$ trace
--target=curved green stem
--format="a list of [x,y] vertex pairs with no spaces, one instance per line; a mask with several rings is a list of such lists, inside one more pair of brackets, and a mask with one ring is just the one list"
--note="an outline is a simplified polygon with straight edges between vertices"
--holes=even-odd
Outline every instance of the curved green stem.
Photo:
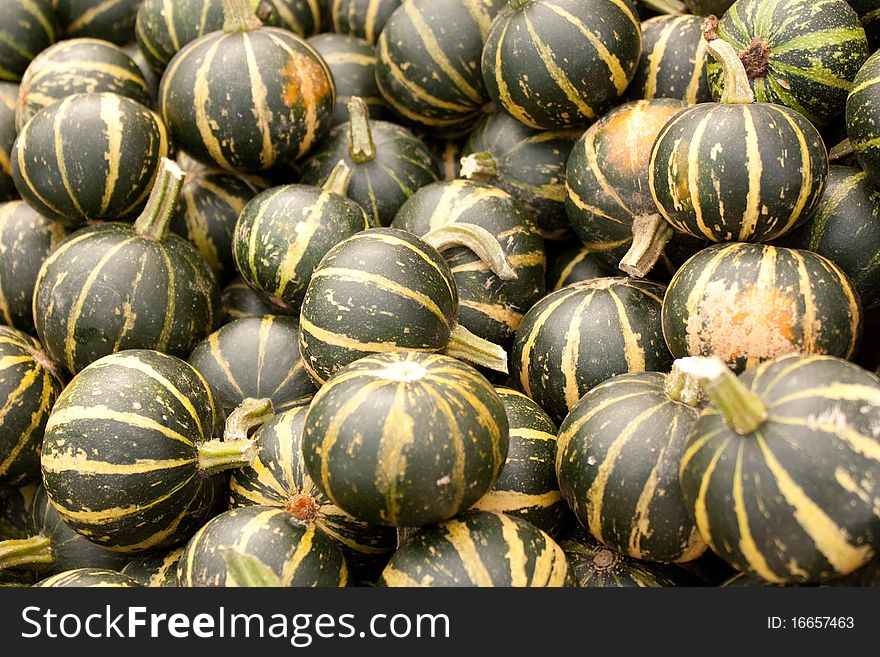
[[507,353],[503,347],[477,336],[461,325],[456,325],[452,332],[445,354],[449,356],[497,371],[508,375],[508,358]]
[[705,19],[703,26],[703,35],[708,44],[708,50],[721,65],[723,73],[723,90],[721,95],[720,102],[726,104],[747,104],[755,102],[755,97],[750,85],[749,78],[744,65],[739,55],[731,44],[719,38],[715,32],[718,22],[717,16],[710,16]]
[[373,160],[376,154],[370,126],[368,107],[361,97],[353,96],[347,105],[349,113],[349,153],[356,164],[363,164]]
[[262,28],[263,24],[257,16],[250,0],[222,0],[224,20],[223,27],[223,32],[228,33],[246,32]]
[[667,244],[674,234],[673,229],[660,214],[653,214],[634,218],[632,226],[633,238],[631,246],[619,263],[619,268],[630,276],[636,278],[643,278],[650,272],[661,256]]
[[245,398],[229,415],[226,420],[224,432],[224,442],[247,441],[251,432],[266,422],[275,415],[271,399],[267,398]]
[[181,189],[186,173],[174,162],[167,158],[162,158],[161,164],[144,210],[134,223],[134,229],[138,234],[150,237],[158,241],[163,240],[168,234],[171,219],[176,209]]
[[829,161],[835,161],[854,153],[853,145],[850,139],[847,138],[832,147],[828,152],[828,157]]
[[706,400],[700,380],[692,375],[686,373],[682,371],[679,361],[675,361],[671,369],[670,373],[666,375],[664,383],[664,391],[671,400],[694,407],[702,406]]
[[352,175],[352,170],[343,159],[340,159],[331,172],[322,187],[325,191],[343,196],[346,196]]
[[38,535],[27,539],[11,539],[0,542],[0,570],[13,569],[13,568],[35,570],[53,564],[55,560],[51,550],[52,544],[50,539],[42,535]]
[[440,252],[453,247],[463,246],[471,250],[502,280],[515,280],[517,276],[498,240],[487,230],[477,225],[464,223],[453,223],[430,231],[421,238]]
[[489,180],[497,176],[497,160],[491,153],[485,152],[468,154],[460,159],[461,168],[460,173],[461,177],[469,179],[478,179]]

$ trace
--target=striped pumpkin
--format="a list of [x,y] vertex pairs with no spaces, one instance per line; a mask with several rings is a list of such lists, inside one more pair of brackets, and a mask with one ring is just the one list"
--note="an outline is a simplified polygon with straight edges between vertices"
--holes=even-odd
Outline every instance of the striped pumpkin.
[[141,586],[138,582],[131,578],[115,571],[97,568],[81,568],[66,571],[42,580],[32,586],[39,587],[69,587],[76,588],[99,587],[137,587]]
[[880,46],[880,7],[876,0],[847,0],[848,4],[856,11],[859,17],[866,34],[869,54],[875,52]]
[[169,3],[165,0],[142,0],[137,12],[134,35],[148,65],[155,74],[161,76],[172,57],[185,45],[210,32],[221,29],[223,24],[223,15],[222,0],[175,0]]
[[438,170],[432,153],[426,144],[408,129],[390,122],[370,120],[364,100],[356,98],[349,102],[349,122],[335,126],[304,163],[300,178],[300,183],[321,186],[325,185],[338,163],[342,160],[352,171],[350,181],[341,190],[365,210],[374,225],[389,226],[401,205],[420,188],[438,180]]
[[862,314],[858,297],[845,274],[829,260],[807,251],[744,243],[715,244],[693,256],[677,273],[667,288],[662,307],[663,336],[674,357],[715,355],[739,372],[766,360],[789,353],[828,354],[849,358],[855,353],[861,333]]
[[19,195],[15,187],[12,172],[11,156],[13,145],[17,135],[17,131],[15,123],[15,107],[18,96],[18,84],[0,81],[0,202],[16,199]]
[[511,370],[521,389],[536,402],[557,422],[562,421],[582,396],[590,389],[614,375],[630,372],[667,371],[673,360],[663,341],[660,322],[660,306],[665,287],[656,283],[619,277],[596,279],[574,283],[544,297],[526,315],[516,333],[511,354]]
[[295,587],[344,587],[348,584],[349,574],[345,559],[335,544],[314,525],[303,526],[292,521],[292,517],[285,509],[256,505],[223,512],[203,526],[188,542],[178,563],[178,587],[201,587],[238,586],[229,571],[223,552],[230,549],[258,561],[278,577],[282,586]]
[[56,401],[46,427],[41,460],[43,479],[49,497],[63,519],[80,534],[109,549],[129,553],[174,546],[184,541],[214,514],[225,495],[227,481],[221,470],[250,464],[254,455],[250,441],[222,442],[213,438],[220,433],[223,417],[208,384],[191,366],[175,357],[148,350],[128,350],[99,359],[74,377]]
[[772,583],[813,582],[846,575],[871,561],[880,535],[880,518],[877,513],[880,496],[876,483],[880,480],[880,442],[877,437],[880,426],[880,378],[851,363],[835,357],[790,355],[763,363],[736,378],[719,363],[703,372],[712,404],[703,411],[692,430],[681,462],[680,479],[685,501],[694,514],[700,532],[712,550],[736,568]]
[[220,311],[220,292],[214,275],[194,246],[182,238],[168,233],[169,220],[178,199],[183,173],[174,163],[166,159],[147,206],[134,225],[112,222],[88,226],[68,236],[44,262],[38,274],[33,301],[36,332],[52,357],[74,374],[102,356],[125,349],[154,349],[180,357],[186,357],[198,341],[208,335],[218,323]]
[[442,252],[452,272],[459,295],[458,322],[476,335],[502,346],[509,344],[524,315],[545,293],[544,273],[546,261],[542,238],[528,208],[501,189],[485,183],[463,180],[450,182],[437,182],[422,188],[403,204],[391,226],[424,238],[432,230],[455,224],[472,224],[485,229],[498,240],[517,278],[505,281],[488,267],[473,250],[460,246]]
[[468,2],[464,0],[410,0],[401,4],[387,20],[377,40],[376,80],[386,103],[407,122],[434,133],[446,135],[466,133],[480,117],[489,99],[480,70],[480,57],[493,17],[504,4],[504,0],[483,0],[479,2]]
[[690,105],[713,100],[708,85],[706,72],[709,56],[702,30],[703,18],[692,15],[658,16],[643,22],[641,26],[643,39],[641,58],[632,81],[627,90],[627,96],[633,99],[672,98],[681,100]]
[[[825,0],[816,12],[814,0],[737,0],[721,18],[717,28],[717,35],[732,45],[745,65],[751,87],[758,102],[780,104],[795,110],[817,125],[822,125],[843,111],[847,95],[857,72],[869,55],[865,31],[855,11],[843,0]],[[720,98],[723,86],[721,65],[710,60],[707,71],[710,89],[715,99]],[[755,126],[762,126],[766,122],[755,118]]]
[[323,494],[344,511],[365,522],[398,527],[415,527],[443,521],[469,508],[494,486],[507,456],[509,426],[502,401],[491,385],[476,369],[447,356],[414,352],[397,352],[366,357],[341,370],[319,390],[306,413],[302,442],[302,455],[308,474]]
[[62,100],[75,93],[109,92],[124,96],[148,107],[151,101],[148,85],[136,63],[118,46],[100,39],[78,38],[61,41],[49,47],[32,60],[22,77],[16,110],[16,123],[19,130],[41,109]]
[[279,310],[260,296],[239,277],[221,290],[221,302],[223,310],[223,324],[247,317],[258,317],[273,314],[280,314]]
[[56,41],[55,21],[52,10],[52,0],[12,0],[5,3],[3,21],[0,27],[0,80],[18,82],[31,60],[40,52]]
[[111,93],[84,93],[72,95],[57,103],[38,111],[22,129],[14,145],[12,157],[12,172],[15,185],[24,200],[42,215],[60,220],[71,226],[77,226],[88,220],[129,218],[143,208],[162,158],[168,155],[169,145],[165,125],[157,114],[134,100]]
[[509,5],[499,12],[492,24],[482,53],[481,66],[489,96],[515,118],[530,127],[546,129],[582,126],[604,114],[624,92],[632,79],[639,61],[642,46],[640,25],[634,3],[629,0],[509,0]]
[[60,34],[67,39],[86,37],[96,37],[121,45],[131,41],[135,25],[136,14],[141,0],[51,0],[53,14],[58,25]]
[[875,186],[880,188],[880,126],[880,76],[880,53],[875,52],[865,63],[855,77],[853,86],[847,98],[845,113],[847,132],[857,159]]
[[562,548],[546,533],[524,520],[503,514],[484,511],[469,511],[445,522],[425,528],[409,538],[397,551],[384,571],[379,582],[381,587],[561,587],[574,585],[574,578]]
[[342,34],[323,33],[310,38],[308,42],[323,58],[331,72],[336,86],[336,103],[332,121],[333,126],[349,121],[348,103],[352,97],[361,97],[368,106],[373,119],[392,120],[393,116],[379,91],[375,78],[376,60],[375,49],[370,43],[359,38]]
[[577,528],[567,536],[558,541],[565,554],[578,586],[582,588],[622,588],[626,587],[653,588],[676,586],[692,586],[696,584],[696,580],[674,565],[639,560],[613,550],[599,542],[581,528]]
[[560,490],[580,523],[597,540],[613,549],[636,559],[668,563],[692,561],[702,555],[706,546],[682,498],[678,478],[678,469],[687,436],[699,413],[697,408],[686,403],[679,391],[669,387],[674,380],[656,371],[616,375],[588,391],[573,408],[560,426],[555,463]]
[[506,460],[494,487],[481,497],[472,508],[501,513],[521,518],[531,523],[551,536],[556,536],[570,519],[570,512],[560,491],[554,467],[557,427],[547,415],[534,401],[514,389],[495,387],[504,406],[509,426],[509,446]]
[[320,491],[306,471],[301,449],[304,423],[308,406],[297,406],[273,417],[255,431],[252,437],[259,451],[252,466],[233,471],[230,481],[230,508],[258,505],[284,508],[296,518],[306,523],[312,523],[325,535],[331,538],[344,555],[354,582],[374,582],[398,545],[397,529],[367,523],[353,518],[327,499]]
[[560,252],[552,252],[548,250],[547,257],[546,288],[548,292],[553,292],[572,283],[598,278],[606,277],[611,273],[587,247],[583,246],[579,247],[575,246]]
[[548,240],[562,240],[570,234],[570,226],[564,210],[566,163],[573,145],[583,133],[580,129],[541,131],[529,128],[502,110],[488,116],[479,123],[469,137],[462,150],[463,156],[461,174],[465,178],[494,185],[526,204],[532,212],[541,235]]
[[183,548],[177,548],[167,551],[149,552],[136,557],[126,564],[120,572],[124,575],[133,579],[142,586],[155,588],[160,587],[177,587],[177,573],[178,563],[183,552]]
[[265,25],[285,28],[301,37],[306,38],[321,33],[324,22],[325,0],[248,0],[259,18]]
[[[623,256],[630,256],[642,277],[659,261],[662,265],[683,250],[686,254],[685,259],[700,248],[701,242],[682,236],[676,236],[657,215],[658,210],[648,188],[648,172],[652,145],[665,124],[685,108],[684,102],[674,99],[653,99],[626,103],[608,112],[588,129],[574,146],[567,161],[565,210],[572,227],[585,246],[608,268],[617,270]],[[681,261],[673,261],[670,273],[674,272]]]
[[247,398],[270,398],[274,408],[279,411],[308,402],[314,394],[315,388],[301,361],[298,343],[299,325],[294,317],[267,315],[262,317],[244,318],[226,324],[195,346],[188,361],[204,378],[212,388],[218,403],[227,414]]
[[64,384],[54,363],[46,356],[38,342],[31,337],[13,328],[0,326],[0,421],[0,486],[11,486],[38,479],[41,443],[45,426],[54,403]]
[[815,212],[809,221],[779,241],[780,246],[804,249],[820,254],[835,263],[849,278],[860,298],[864,310],[867,314],[880,308],[880,192],[871,183],[867,173],[854,167],[831,166],[825,189]]
[[[166,68],[160,83],[159,108],[176,142],[195,159],[229,170],[252,171],[264,170],[304,155],[329,130],[335,103],[335,89],[332,76],[323,59],[302,38],[283,28],[264,27],[246,5],[248,0],[223,0],[229,3],[229,20],[224,23],[224,31],[214,32],[184,46]],[[243,15],[234,20],[235,8]]]
[[288,185],[271,188],[259,194],[244,207],[235,225],[232,241],[232,250],[236,268],[245,282],[277,308],[277,312],[297,313],[302,305],[308,284],[318,264],[329,250],[343,240],[370,227],[371,223],[364,211],[357,203],[342,195],[345,183],[335,177],[324,189],[310,185]]
[[0,322],[29,334],[35,334],[32,304],[35,286],[40,267],[53,247],[62,241],[67,233],[61,223],[44,217],[21,200],[0,204]]
[[350,35],[364,39],[371,44],[375,44],[385,24],[392,14],[401,4],[403,0],[328,0],[328,7],[334,32]]

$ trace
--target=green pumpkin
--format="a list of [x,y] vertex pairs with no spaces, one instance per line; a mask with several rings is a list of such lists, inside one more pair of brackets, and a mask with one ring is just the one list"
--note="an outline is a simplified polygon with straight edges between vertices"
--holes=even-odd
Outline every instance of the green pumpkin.
[[224,29],[191,42],[182,48],[165,70],[160,83],[159,109],[176,142],[189,154],[200,161],[235,171],[261,171],[303,156],[330,129],[336,94],[332,76],[325,62],[304,39],[283,28],[264,27],[247,6],[247,0],[223,0],[229,5]]
[[176,548],[168,551],[150,552],[137,556],[126,564],[121,570],[121,574],[131,578],[138,582],[141,586],[150,587],[177,587],[177,572],[178,564],[183,552],[183,548]]
[[4,15],[0,35],[0,80],[18,82],[31,60],[40,52],[56,41],[55,19],[53,13],[52,0],[13,0],[4,4]]
[[848,4],[856,11],[859,17],[866,34],[869,54],[875,52],[880,46],[880,12],[880,8],[876,0],[847,0]]
[[0,326],[0,363],[4,364],[0,372],[0,434],[0,486],[11,486],[39,479],[40,448],[46,423],[54,403],[65,384],[55,365],[44,353],[40,344],[30,336],[10,327]]
[[15,107],[18,96],[18,84],[0,81],[0,202],[17,199],[19,195],[15,187],[12,175],[11,155],[13,146],[17,133],[15,122]]
[[611,273],[586,246],[576,246],[560,252],[548,251],[547,256],[546,288],[548,292],[553,292],[572,283],[598,278],[607,277]]
[[532,212],[539,231],[545,239],[562,240],[570,234],[570,226],[564,210],[566,163],[573,145],[583,133],[580,129],[542,131],[529,128],[502,110],[490,115],[481,121],[470,135],[461,152],[463,157],[461,175],[469,179],[494,185],[526,204]]
[[142,0],[138,8],[136,17],[135,34],[138,46],[151,70],[157,75],[161,76],[170,60],[183,46],[208,33],[222,28],[223,22],[222,0],[175,0],[169,3],[164,0]]
[[639,61],[642,46],[640,25],[634,3],[629,0],[510,0],[509,5],[500,11],[491,26],[481,58],[481,68],[489,96],[511,115],[529,127],[544,129],[583,126],[605,113],[624,92],[632,79]]
[[114,571],[98,568],[80,568],[66,571],[42,580],[32,586],[39,587],[68,587],[77,588],[100,587],[137,587],[141,586],[138,582],[131,578]]
[[847,133],[857,160],[868,175],[875,187],[880,187],[880,118],[880,61],[880,53],[875,52],[867,60],[855,77],[852,88],[846,100],[845,114]]
[[395,352],[365,357],[342,369],[318,391],[306,414],[302,442],[302,454],[308,474],[322,493],[341,509],[356,518],[374,524],[402,527],[422,526],[445,520],[469,508],[494,486],[507,456],[509,426],[502,401],[487,380],[476,369],[447,356],[414,352]]
[[574,585],[573,574],[562,549],[550,536],[527,521],[500,513],[469,511],[447,521],[422,529],[404,542],[386,567],[379,582],[380,586],[391,587],[560,587]]
[[523,391],[536,402],[557,422],[562,421],[582,396],[595,386],[616,374],[647,371],[668,371],[672,358],[663,341],[660,322],[660,308],[664,287],[657,283],[620,277],[596,279],[574,283],[544,297],[527,313],[516,332],[511,355],[511,371]]
[[[822,3],[820,11],[815,11],[815,3],[810,0],[737,0],[721,18],[717,26],[717,35],[732,45],[746,66],[749,83],[758,102],[783,105],[796,111],[816,125],[822,125],[844,110],[845,101],[857,72],[869,55],[865,31],[855,11],[843,0],[828,0]],[[721,96],[723,86],[721,65],[710,60],[707,71],[710,89],[715,100]],[[755,126],[759,128],[768,120],[755,117]]]
[[233,472],[230,481],[230,508],[260,505],[283,508],[304,523],[313,523],[321,533],[331,538],[344,555],[354,582],[374,582],[398,545],[398,533],[396,529],[368,523],[355,519],[327,499],[316,486],[306,470],[301,450],[304,422],[309,406],[302,405],[290,409],[270,419],[253,433],[252,437],[259,450],[253,465]]
[[104,92],[74,94],[37,112],[22,129],[15,142],[12,155],[12,176],[21,197],[39,213],[74,227],[95,219],[111,220],[130,217],[142,209],[155,178],[161,159],[169,154],[168,136],[164,124],[157,114],[135,101],[117,94]]
[[326,9],[324,0],[249,0],[258,18],[266,25],[280,27],[288,30],[301,37],[306,38],[321,32],[325,21],[323,14]]
[[364,39],[371,44],[375,44],[385,24],[393,13],[401,4],[403,0],[328,0],[328,7],[334,32],[353,36]]
[[294,317],[267,315],[262,317],[242,318],[226,324],[197,344],[187,361],[202,375],[212,388],[219,404],[227,414],[247,398],[270,398],[275,410],[284,410],[308,402],[314,394],[315,388],[301,361],[298,342],[299,324]]
[[224,557],[224,550],[234,550],[243,556],[252,558],[267,568],[280,580],[279,585],[290,587],[344,587],[348,584],[349,574],[345,559],[335,544],[314,525],[302,526],[292,521],[292,517],[286,510],[257,505],[227,511],[210,520],[188,542],[178,563],[178,587],[197,587],[239,586]]
[[137,12],[141,0],[112,0],[108,1],[84,0],[51,0],[53,14],[61,34],[67,39],[90,37],[104,39],[122,46],[132,40]]
[[766,360],[790,353],[827,354],[850,358],[855,352],[861,335],[862,313],[858,296],[844,273],[829,260],[811,252],[759,244],[732,243],[714,245],[698,253],[682,266],[670,283],[663,300],[662,322],[665,341],[674,357],[715,355],[739,372]]
[[239,277],[221,290],[221,300],[223,311],[223,324],[246,317],[259,317],[264,315],[281,314],[280,310],[260,296]]
[[761,364],[735,378],[718,359],[695,359],[691,371],[705,379],[706,391],[712,402],[701,414],[690,432],[681,462],[680,478],[683,497],[709,547],[735,568],[772,583],[805,583],[846,576],[872,560],[880,531],[880,520],[876,512],[880,496],[875,484],[880,478],[880,442],[877,437],[880,422],[880,378],[838,357],[790,354]]

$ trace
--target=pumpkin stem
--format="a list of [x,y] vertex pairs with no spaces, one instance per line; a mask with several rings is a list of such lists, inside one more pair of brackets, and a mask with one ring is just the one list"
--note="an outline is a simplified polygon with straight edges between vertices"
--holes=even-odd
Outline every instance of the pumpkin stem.
[[245,398],[229,415],[226,420],[223,439],[227,442],[242,441],[248,440],[251,432],[272,418],[275,414],[271,400],[267,398]]
[[712,403],[721,413],[726,424],[740,435],[748,435],[752,433],[765,422],[768,416],[768,410],[764,402],[735,376],[718,357],[685,357],[675,361],[681,372],[694,377],[700,381],[704,391]]
[[50,539],[42,535],[38,535],[27,539],[13,539],[0,541],[0,571],[16,568],[23,568],[32,570],[51,565],[55,562],[51,549],[52,543]]
[[503,280],[515,280],[517,276],[498,240],[487,230],[477,225],[464,223],[454,223],[431,230],[421,239],[439,251],[454,247],[463,246],[474,252],[480,260],[487,264],[490,270]]
[[460,159],[461,167],[460,176],[469,179],[475,179],[473,178],[489,180],[497,176],[497,161],[491,153],[485,152],[468,154]]
[[263,23],[257,16],[250,0],[222,0],[224,21],[222,29],[224,33],[232,33],[252,31],[263,27]]
[[219,473],[226,470],[242,468],[251,466],[259,450],[255,443],[251,439],[244,440],[226,441],[214,439],[197,444],[198,461],[196,466],[204,473],[210,475]]
[[322,187],[325,191],[343,196],[346,196],[349,186],[352,174],[352,170],[343,159],[340,159],[331,172]]
[[317,518],[319,510],[319,506],[311,495],[301,493],[297,493],[289,498],[285,504],[284,508],[291,516],[304,523],[311,523]]
[[619,268],[630,276],[636,278],[643,278],[650,272],[661,256],[667,244],[674,234],[673,230],[666,220],[659,214],[653,214],[637,217],[633,221],[632,228],[633,238],[631,246],[619,263]]
[[704,20],[703,27],[703,35],[714,58],[720,62],[723,72],[723,90],[721,95],[720,102],[726,104],[747,104],[755,102],[755,98],[749,82],[749,76],[743,63],[733,46],[719,37],[716,32],[718,24],[718,17],[711,15]]
[[850,139],[846,138],[831,148],[828,153],[828,157],[829,161],[836,161],[854,153],[853,145]]
[[459,324],[454,327],[451,334],[449,343],[445,351],[446,355],[503,373],[508,374],[507,353],[504,348],[478,336]]
[[661,14],[665,14],[670,15],[687,13],[684,3],[679,0],[641,0],[641,4]]
[[353,95],[347,105],[349,116],[349,153],[356,164],[363,164],[373,160],[376,154],[370,126],[368,107],[362,98]]
[[670,373],[666,375],[664,386],[664,391],[671,400],[690,406],[695,407],[702,406],[706,400],[700,380],[692,375],[682,371],[679,361],[675,361],[671,369]]
[[144,210],[134,223],[134,230],[139,234],[160,241],[166,237],[169,231],[170,221],[175,211],[183,182],[185,177],[185,172],[174,162],[167,158],[162,158],[161,165]]
[[276,573],[263,562],[249,555],[244,554],[234,548],[224,547],[219,550],[226,566],[228,579],[238,587],[282,587],[283,583]]

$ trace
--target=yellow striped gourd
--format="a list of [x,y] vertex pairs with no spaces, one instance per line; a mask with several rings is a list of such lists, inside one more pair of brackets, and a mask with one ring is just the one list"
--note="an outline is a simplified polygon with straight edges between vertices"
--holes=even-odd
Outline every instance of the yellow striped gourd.
[[4,14],[0,32],[0,80],[18,82],[31,60],[40,52],[55,42],[57,36],[52,4],[52,0],[12,0],[4,5]]
[[402,0],[329,0],[327,4],[334,33],[351,35],[364,39],[371,44],[375,44],[385,24],[394,11],[400,6]]
[[875,52],[867,60],[857,73],[853,82],[853,86],[847,98],[845,114],[847,133],[858,161],[876,187],[880,187],[880,128],[878,128],[878,116],[880,116],[880,53]]

